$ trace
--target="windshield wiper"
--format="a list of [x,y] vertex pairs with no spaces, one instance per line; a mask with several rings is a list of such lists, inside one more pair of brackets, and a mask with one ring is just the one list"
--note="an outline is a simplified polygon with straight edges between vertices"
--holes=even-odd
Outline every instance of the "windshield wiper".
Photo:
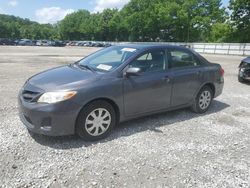
[[83,65],[78,63],[77,65],[81,68],[87,69],[93,72],[96,72],[93,68],[87,65]]

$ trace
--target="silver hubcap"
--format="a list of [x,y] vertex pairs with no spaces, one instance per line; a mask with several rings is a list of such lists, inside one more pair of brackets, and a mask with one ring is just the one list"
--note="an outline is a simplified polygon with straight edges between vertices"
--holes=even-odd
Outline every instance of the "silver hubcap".
[[101,135],[106,132],[109,127],[111,123],[111,117],[110,112],[103,108],[99,108],[94,110],[87,116],[85,124],[85,128],[88,133],[93,136],[97,136]]
[[201,95],[200,96],[199,101],[199,105],[202,110],[205,110],[210,105],[211,99],[211,93],[208,91],[203,91]]

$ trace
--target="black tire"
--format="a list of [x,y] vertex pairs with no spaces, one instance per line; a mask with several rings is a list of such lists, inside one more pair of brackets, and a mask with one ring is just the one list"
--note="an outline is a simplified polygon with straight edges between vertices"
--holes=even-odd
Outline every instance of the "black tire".
[[[206,112],[209,108],[212,102],[214,94],[213,89],[212,91],[211,87],[207,86],[204,86],[204,88],[203,86],[197,95],[191,108],[193,112],[194,111],[196,113],[197,113],[201,114]],[[205,108],[204,109],[200,107],[202,106],[199,104],[201,95],[206,91],[209,92],[211,97],[211,99],[209,105]]]
[[242,77],[241,78],[239,74],[238,76],[238,80],[240,83],[244,83],[245,81]]
[[[76,132],[79,137],[86,141],[96,141],[107,137],[110,133],[116,124],[116,114],[114,109],[112,105],[109,103],[103,100],[97,100],[86,105],[81,111],[78,116],[76,123]],[[106,131],[102,134],[97,136],[94,136],[88,133],[88,132],[85,125],[87,117],[88,117],[91,112],[98,108],[102,108],[106,110],[110,113],[111,118],[111,122],[109,126]]]

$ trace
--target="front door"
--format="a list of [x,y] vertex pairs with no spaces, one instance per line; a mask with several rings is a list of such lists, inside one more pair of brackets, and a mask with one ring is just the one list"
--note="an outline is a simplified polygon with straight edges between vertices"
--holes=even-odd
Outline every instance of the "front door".
[[141,69],[141,74],[137,76],[124,77],[123,87],[124,89],[124,108],[126,116],[131,116],[135,115],[168,108],[170,106],[171,90],[171,84],[170,82],[166,56],[165,55],[165,51],[160,49],[148,51],[144,53],[133,61],[127,66],[132,67],[136,67]]

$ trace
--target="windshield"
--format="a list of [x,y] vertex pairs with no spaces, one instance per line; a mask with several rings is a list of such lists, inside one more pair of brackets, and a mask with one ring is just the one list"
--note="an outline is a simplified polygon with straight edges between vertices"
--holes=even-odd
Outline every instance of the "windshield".
[[106,48],[95,53],[89,56],[88,56],[77,63],[81,66],[87,66],[92,69],[96,71],[105,72],[109,72],[117,68],[118,67],[129,58],[134,54],[136,53],[137,49],[133,48],[126,47],[122,46],[111,46],[113,47]]

